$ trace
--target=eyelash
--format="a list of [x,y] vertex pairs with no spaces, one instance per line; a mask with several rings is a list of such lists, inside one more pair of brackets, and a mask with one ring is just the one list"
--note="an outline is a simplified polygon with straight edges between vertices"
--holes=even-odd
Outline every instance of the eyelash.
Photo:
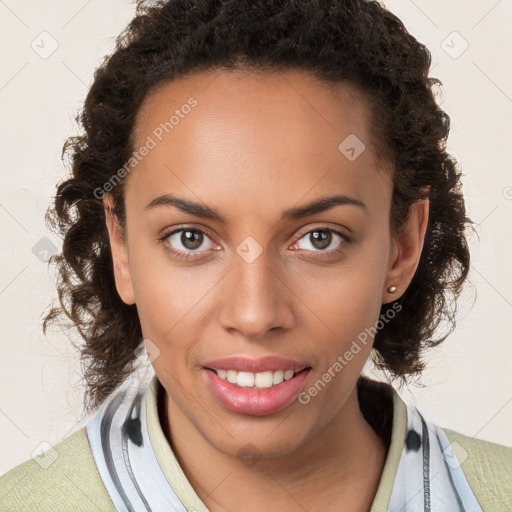
[[[203,229],[194,227],[183,226],[179,228],[165,233],[157,239],[172,256],[182,260],[188,260],[196,257],[193,255],[197,252],[206,252],[204,251],[198,251],[186,252],[173,249],[170,245],[165,243],[170,236],[183,231],[191,231],[201,233],[211,239],[207,231]],[[351,238],[343,231],[334,229],[327,226],[319,226],[299,234],[293,245],[294,245],[306,235],[316,231],[320,231],[333,233],[339,236],[344,243],[340,243],[339,248],[326,251],[310,251],[316,253],[324,253],[328,254],[341,252],[346,244],[351,242]]]

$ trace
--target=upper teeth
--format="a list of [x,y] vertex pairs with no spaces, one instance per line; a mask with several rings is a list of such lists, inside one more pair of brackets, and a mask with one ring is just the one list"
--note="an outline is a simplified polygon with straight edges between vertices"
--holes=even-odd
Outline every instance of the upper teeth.
[[269,371],[257,373],[229,370],[217,369],[216,372],[219,377],[233,384],[243,387],[270,388],[271,386],[279,384],[285,380],[288,380],[292,378],[295,372],[292,370],[288,370]]

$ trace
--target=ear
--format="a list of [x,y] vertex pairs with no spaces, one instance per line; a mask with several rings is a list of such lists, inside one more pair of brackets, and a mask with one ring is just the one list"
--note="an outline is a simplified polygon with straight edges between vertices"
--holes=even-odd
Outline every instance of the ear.
[[[410,207],[408,220],[400,230],[397,238],[393,238],[392,243],[392,249],[390,255],[390,266],[386,276],[383,292],[383,304],[391,302],[400,297],[406,290],[413,278],[418,266],[423,247],[429,216],[429,198],[415,201]],[[395,286],[398,290],[393,294],[387,291],[390,286]]]
[[113,210],[114,204],[111,194],[106,194],[103,200],[106,221],[109,237],[113,263],[114,275],[116,284],[116,288],[120,297],[126,305],[131,305],[135,303],[135,297],[128,256],[128,249],[126,244],[121,237],[121,232],[117,217],[115,215]]

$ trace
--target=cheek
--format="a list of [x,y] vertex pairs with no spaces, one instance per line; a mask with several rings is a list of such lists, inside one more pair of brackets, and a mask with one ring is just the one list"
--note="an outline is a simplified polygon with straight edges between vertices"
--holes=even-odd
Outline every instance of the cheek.
[[197,341],[204,337],[203,333],[212,304],[211,299],[215,292],[215,284],[219,282],[219,278],[213,269],[186,267],[178,267],[168,262],[163,264],[154,262],[154,264],[142,264],[135,269],[137,277],[135,285],[135,295],[138,313],[144,338],[149,338],[157,347],[162,357],[153,363],[156,371],[161,367],[172,368],[174,372],[184,365],[192,364],[193,352],[197,350]]
[[297,297],[300,297],[312,322],[316,323],[321,332],[345,339],[355,336],[366,327],[373,324],[379,316],[382,300],[382,285],[385,275],[381,258],[364,258],[355,253],[352,258],[329,269],[310,265],[308,269],[302,269],[299,274],[302,277],[290,285]]
[[[382,284],[385,277],[385,268],[383,261],[382,245],[377,242],[371,247],[367,246],[354,251],[343,262],[332,268],[310,266],[309,270],[297,269],[301,279],[296,281],[291,287],[304,304],[300,329],[307,333],[315,342],[315,350],[319,364],[315,380],[325,375],[325,379],[332,383],[329,388],[333,394],[343,393],[344,383],[355,381],[370,353],[382,303]],[[324,393],[321,401],[327,398]]]
[[183,317],[183,322],[187,323],[189,313],[199,306],[200,302],[215,281],[210,271],[205,270],[205,267],[182,266],[171,261],[164,248],[156,244],[151,250],[142,248],[131,257],[131,266],[135,297],[139,315],[143,321],[160,331],[166,331],[179,322]]

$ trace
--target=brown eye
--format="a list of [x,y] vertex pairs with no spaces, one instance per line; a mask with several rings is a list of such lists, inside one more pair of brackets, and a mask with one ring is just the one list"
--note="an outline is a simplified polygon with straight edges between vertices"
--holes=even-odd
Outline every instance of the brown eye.
[[323,249],[327,248],[330,244],[332,239],[332,235],[330,232],[323,230],[316,230],[309,233],[311,243],[314,247],[319,249]]
[[[210,239],[206,233],[199,229],[192,229],[184,228],[182,229],[176,230],[169,234],[164,236],[162,240],[166,242],[174,252],[187,254],[193,252],[205,252],[209,249],[211,249],[213,245]],[[205,241],[209,241],[210,245],[206,244],[204,248]],[[202,247],[205,250],[197,250]]]
[[[299,248],[314,252],[327,252],[339,250],[341,246],[349,241],[348,237],[344,235],[344,233],[331,229],[321,228],[323,229],[317,228],[306,233],[300,238],[296,244]],[[304,241],[307,242],[306,246],[299,245]]]
[[184,247],[191,250],[197,249],[203,242],[203,234],[197,231],[187,230],[183,230],[181,235],[180,240]]

